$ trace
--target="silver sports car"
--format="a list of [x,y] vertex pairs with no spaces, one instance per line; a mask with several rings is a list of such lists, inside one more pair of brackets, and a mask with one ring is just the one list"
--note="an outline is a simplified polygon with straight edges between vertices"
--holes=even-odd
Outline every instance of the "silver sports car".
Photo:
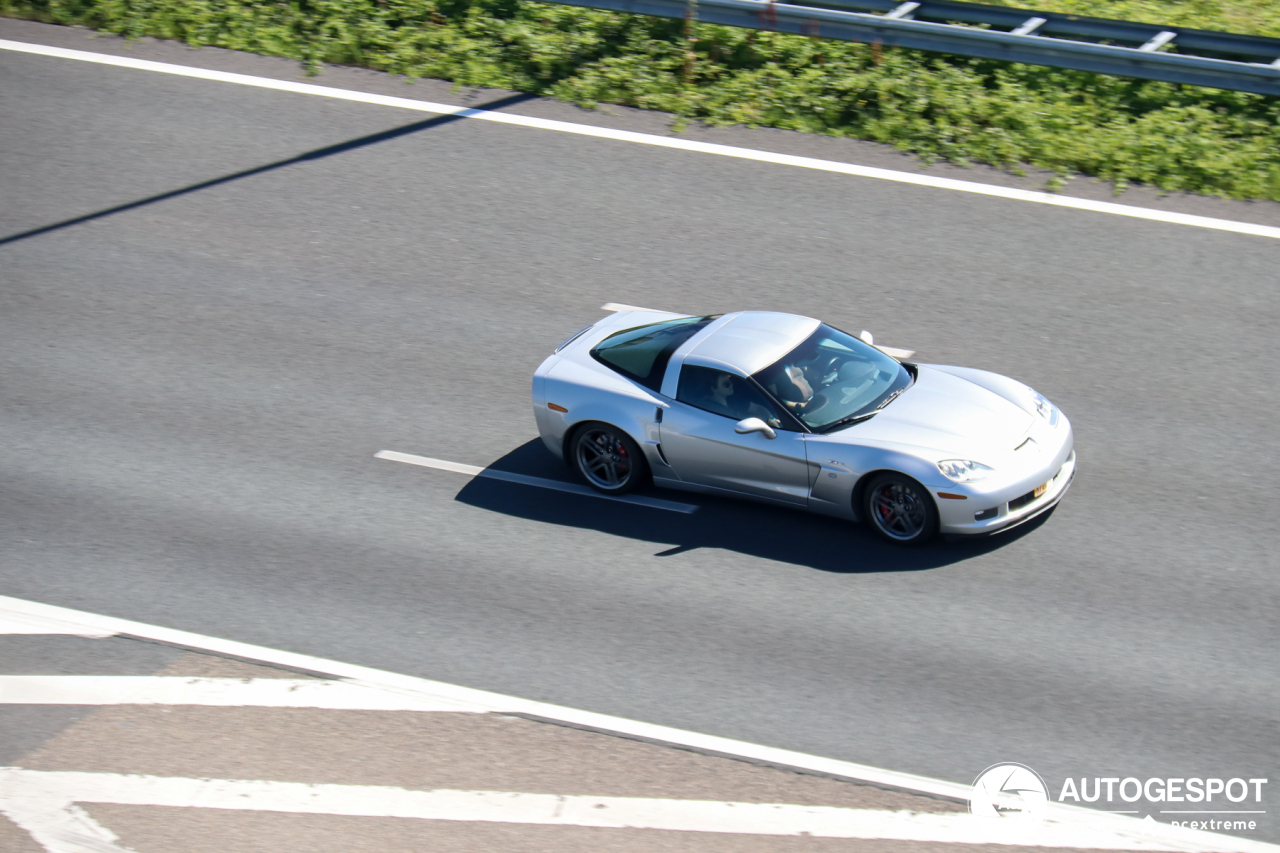
[[658,486],[765,501],[869,523],[879,534],[896,543],[917,544],[937,535],[974,535],[1006,530],[1053,508],[1066,492],[1076,471],[1072,427],[1058,408],[1028,386],[997,374],[971,368],[918,364],[893,357],[910,355],[874,345],[868,333],[856,337],[807,317],[756,310],[698,317],[613,305],[620,310],[569,337],[536,369],[532,392],[535,416],[543,442],[594,488],[607,494],[624,494],[650,479]]

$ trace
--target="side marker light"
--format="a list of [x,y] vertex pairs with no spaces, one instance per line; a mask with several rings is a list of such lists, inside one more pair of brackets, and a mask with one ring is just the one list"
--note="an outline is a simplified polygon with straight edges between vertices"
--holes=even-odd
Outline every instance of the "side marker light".
[[553,403],[548,403],[547,406],[551,410],[563,413],[567,413],[568,409],[557,404]]
[[955,494],[951,493],[939,492],[938,495],[940,498],[956,500],[963,500],[968,499],[966,495]]

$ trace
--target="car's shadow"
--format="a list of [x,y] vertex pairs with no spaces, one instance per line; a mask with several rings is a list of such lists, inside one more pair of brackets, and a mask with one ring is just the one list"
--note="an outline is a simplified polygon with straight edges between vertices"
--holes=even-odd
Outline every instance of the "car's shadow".
[[[649,489],[645,494],[700,506],[698,512],[685,514],[478,477],[469,482],[455,498],[461,502],[498,513],[550,524],[588,529],[661,545],[653,556],[660,558],[702,548],[719,549],[839,573],[899,572],[932,569],[960,562],[1006,546],[1039,526],[1048,514],[1005,534],[989,538],[949,542],[941,539],[921,547],[904,548],[881,540],[863,525],[786,508],[665,489]],[[539,440],[534,438],[488,467],[553,480],[575,482],[569,469],[551,456]]]

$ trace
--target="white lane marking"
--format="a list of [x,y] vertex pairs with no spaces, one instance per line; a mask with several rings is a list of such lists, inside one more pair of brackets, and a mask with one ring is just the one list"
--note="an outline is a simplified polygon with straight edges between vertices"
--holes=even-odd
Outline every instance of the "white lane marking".
[[119,836],[99,824],[82,809],[70,802],[64,795],[36,790],[7,791],[12,785],[5,784],[13,771],[0,768],[0,813],[25,832],[48,853],[135,853],[130,849],[118,845]]
[[402,453],[394,451],[383,450],[375,454],[375,458],[449,471],[474,476],[479,476],[486,470],[482,467]]
[[963,800],[968,798],[969,786],[832,759],[569,708],[276,649],[0,595],[0,613],[46,617],[82,625],[95,630],[132,636],[330,676],[353,682],[416,692],[482,706],[491,712],[524,714],[698,749]]
[[620,312],[633,311],[651,313],[671,313],[669,312],[659,311],[626,304],[609,302],[601,306],[601,310],[612,312]]
[[409,693],[342,681],[272,678],[255,679],[233,678],[201,678],[166,676],[88,676],[0,675],[0,704],[63,705],[190,705],[194,706],[310,708],[316,709],[439,712],[487,712],[488,707],[415,692]]
[[13,614],[0,612],[0,635],[68,635],[92,638],[103,638],[112,635],[84,626],[49,618],[31,615]]
[[[503,791],[449,790],[413,790],[396,787],[167,777],[0,768],[0,809],[34,836],[50,837],[45,823],[79,803],[95,803],[412,819],[785,836],[874,839],[973,844],[1007,842],[1008,836],[997,836],[966,812],[926,813],[785,804],[540,794]],[[1224,847],[1221,838],[1187,829],[1176,840],[1151,838],[1142,832],[1147,825],[1134,821],[1125,832],[1049,821],[1036,835],[1019,845],[1084,849],[1169,851],[1275,851],[1275,846],[1239,839]],[[56,853],[70,849],[55,844],[45,848]]]
[[698,506],[639,495],[610,496],[602,494],[586,486],[515,473],[485,468],[393,451],[383,450],[375,454],[375,458],[509,482],[642,506],[687,514],[698,511]]
[[[115,634],[127,635],[326,675],[352,682],[431,696],[480,706],[491,712],[526,715],[697,750],[967,801],[971,786],[807,754],[509,696],[331,660],[9,597],[0,595],[0,612],[56,619]],[[1189,837],[1181,828],[1051,802],[1050,815],[1060,822],[1112,832],[1137,834],[1178,845],[1176,849],[1236,851],[1243,853],[1280,853],[1280,846],[1201,831]],[[1210,839],[1200,844],[1186,844],[1187,837]]]
[[0,39],[0,49],[256,87],[444,115],[450,115],[538,129],[716,155],[883,180],[1128,217],[1280,239],[1280,228],[1208,217],[1149,209],[1112,202],[1091,201],[1048,193],[917,174],[730,146],[483,110],[218,71]]

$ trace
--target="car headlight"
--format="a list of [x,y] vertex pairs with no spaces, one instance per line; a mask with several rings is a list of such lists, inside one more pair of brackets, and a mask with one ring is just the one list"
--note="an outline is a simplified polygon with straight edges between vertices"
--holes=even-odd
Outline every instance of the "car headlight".
[[937,466],[944,475],[953,481],[959,483],[979,481],[985,478],[995,470],[990,467],[971,460],[951,459],[938,462]]
[[1053,426],[1058,424],[1060,413],[1056,406],[1039,393],[1033,391],[1034,400],[1037,412]]

